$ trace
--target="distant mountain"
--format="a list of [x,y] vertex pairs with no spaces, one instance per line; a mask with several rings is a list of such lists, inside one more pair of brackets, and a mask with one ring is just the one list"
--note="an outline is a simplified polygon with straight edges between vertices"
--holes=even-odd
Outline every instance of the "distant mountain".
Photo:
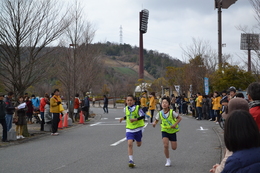
[[[115,70],[115,72],[123,74],[136,75],[138,76],[139,64],[139,47],[134,46],[134,47],[128,44],[116,44],[108,42],[106,43],[98,43],[93,45],[95,46],[99,46],[99,50],[100,48],[104,57],[106,65],[109,66]],[[149,79],[153,79],[158,78],[162,76],[164,76],[166,68],[167,67],[169,66],[178,67],[183,65],[183,62],[170,56],[169,55],[152,50],[148,50],[144,49],[144,60],[145,78]]]

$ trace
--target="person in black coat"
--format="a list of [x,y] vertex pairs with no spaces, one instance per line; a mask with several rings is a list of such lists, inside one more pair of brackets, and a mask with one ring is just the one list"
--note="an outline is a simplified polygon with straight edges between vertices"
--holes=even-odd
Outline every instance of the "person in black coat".
[[7,139],[7,129],[5,117],[6,113],[5,107],[6,107],[4,100],[3,102],[4,96],[1,92],[0,94],[0,122],[2,126],[3,129],[2,133],[3,131],[2,136],[2,142],[8,142]]

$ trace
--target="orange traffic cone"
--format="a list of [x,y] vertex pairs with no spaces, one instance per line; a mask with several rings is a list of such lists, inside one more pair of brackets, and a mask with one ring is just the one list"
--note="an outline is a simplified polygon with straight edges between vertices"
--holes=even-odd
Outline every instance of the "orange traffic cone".
[[67,128],[68,126],[68,113],[66,113],[64,117],[63,123],[63,127]]
[[58,128],[61,129],[63,128],[62,117],[61,113],[60,115],[60,121],[58,125]]
[[84,116],[82,110],[80,113],[80,119],[79,124],[84,124]]

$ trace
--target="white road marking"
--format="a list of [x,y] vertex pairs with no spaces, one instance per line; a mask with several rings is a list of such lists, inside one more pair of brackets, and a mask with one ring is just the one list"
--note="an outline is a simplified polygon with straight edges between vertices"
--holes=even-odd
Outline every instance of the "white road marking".
[[200,131],[207,130],[209,129],[204,129],[201,125],[200,127],[201,128],[196,130],[202,130]]
[[109,118],[101,118],[101,120],[107,120]]
[[100,124],[95,124],[98,125],[103,125],[101,126],[106,125],[124,125],[125,127],[125,124],[107,124],[104,123]]
[[91,126],[95,126],[102,123],[100,122],[97,123],[89,125]]
[[110,145],[111,146],[115,146],[125,141],[126,141],[126,137]]

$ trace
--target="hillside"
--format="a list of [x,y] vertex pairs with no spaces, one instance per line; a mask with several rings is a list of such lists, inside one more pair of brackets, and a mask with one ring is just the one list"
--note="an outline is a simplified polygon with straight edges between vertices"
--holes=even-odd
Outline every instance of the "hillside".
[[[114,57],[112,58],[108,56],[106,56],[105,58],[104,56],[105,65],[112,68],[117,72],[122,74],[125,75],[136,77],[138,77],[139,73],[139,65],[135,63],[131,62],[126,62],[119,60],[122,58],[120,57]],[[145,79],[152,80],[156,79],[146,71],[144,71],[144,75]]]
[[[135,46],[134,47],[128,44],[115,44],[108,42],[106,43],[98,43],[93,45],[93,46],[97,46],[102,52],[106,66],[111,67],[117,72],[124,74],[134,75],[138,78],[139,64],[139,48]],[[167,67],[169,66],[174,67],[178,67],[183,65],[183,62],[166,54],[157,52],[158,51],[144,49],[144,71],[145,69],[144,75],[146,79],[156,79],[160,77],[165,74],[166,68]]]

